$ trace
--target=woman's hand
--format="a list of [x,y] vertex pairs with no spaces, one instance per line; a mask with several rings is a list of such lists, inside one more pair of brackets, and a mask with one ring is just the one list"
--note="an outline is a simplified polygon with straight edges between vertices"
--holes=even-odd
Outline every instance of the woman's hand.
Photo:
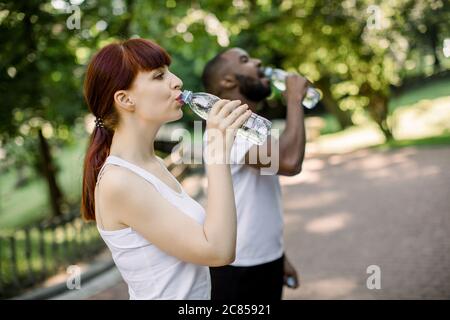
[[250,116],[252,112],[248,108],[248,104],[241,105],[241,100],[235,100],[231,101],[227,100],[218,100],[211,109],[208,115],[206,128],[207,130],[207,161],[211,161],[217,164],[221,164],[228,163],[229,157],[237,130],[241,127]]

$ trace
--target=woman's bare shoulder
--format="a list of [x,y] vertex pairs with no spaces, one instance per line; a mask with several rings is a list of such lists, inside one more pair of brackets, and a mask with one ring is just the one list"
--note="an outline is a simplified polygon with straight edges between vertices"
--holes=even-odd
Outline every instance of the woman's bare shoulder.
[[97,185],[95,200],[96,204],[100,204],[102,221],[106,229],[113,230],[121,228],[128,225],[126,217],[131,212],[135,212],[137,207],[144,207],[149,208],[153,205],[148,199],[157,198],[156,190],[150,186],[144,179],[133,172],[125,168],[113,165],[108,165],[105,169]]
[[128,200],[131,201],[151,196],[155,196],[157,192],[155,188],[142,177],[127,168],[113,165],[105,167],[103,174],[99,181],[97,186],[102,198],[106,198],[108,201],[115,202],[123,202]]
[[103,173],[99,179],[98,184],[102,190],[116,191],[115,190],[119,191],[123,190],[124,186],[128,184],[134,180],[133,178],[136,174],[126,168],[114,165],[110,165],[103,168]]

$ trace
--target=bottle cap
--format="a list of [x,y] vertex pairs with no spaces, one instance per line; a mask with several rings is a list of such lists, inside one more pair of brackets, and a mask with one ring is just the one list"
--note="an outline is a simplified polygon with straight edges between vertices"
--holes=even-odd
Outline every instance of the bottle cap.
[[184,103],[188,103],[191,100],[192,96],[192,91],[186,90],[184,90],[181,95],[181,99]]
[[273,72],[273,68],[271,67],[264,67],[263,70],[263,72],[265,76],[270,78],[271,77]]
[[287,278],[287,283],[288,287],[292,288],[295,287],[296,283],[295,279],[293,279],[295,278],[291,276]]

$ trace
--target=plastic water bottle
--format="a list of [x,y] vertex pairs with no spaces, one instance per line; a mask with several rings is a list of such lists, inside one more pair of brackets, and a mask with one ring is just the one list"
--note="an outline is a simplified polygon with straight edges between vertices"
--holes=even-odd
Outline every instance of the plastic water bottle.
[[[271,122],[263,117],[256,114],[252,113],[245,123],[238,129],[237,134],[247,139],[253,143],[259,145],[263,144],[270,132],[271,126]],[[208,114],[212,107],[220,98],[214,95],[202,92],[198,92],[194,93],[185,89],[181,95],[181,100],[186,104],[198,115],[203,119],[207,119]]]
[[[281,91],[285,91],[286,87],[285,81],[287,74],[285,70],[268,67],[263,68],[264,75],[270,79],[272,83],[277,89]],[[306,94],[302,102],[303,106],[309,109],[313,109],[321,98],[321,95],[319,91],[313,87],[309,86],[307,90]]]

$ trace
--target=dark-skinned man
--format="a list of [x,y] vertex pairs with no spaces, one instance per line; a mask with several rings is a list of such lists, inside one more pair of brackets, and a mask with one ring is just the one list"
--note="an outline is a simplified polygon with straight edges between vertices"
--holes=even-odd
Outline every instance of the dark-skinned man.
[[[210,268],[212,288],[211,300],[228,300],[232,299],[245,300],[281,300],[283,285],[287,283],[288,276],[295,280],[293,287],[298,287],[298,277],[295,269],[284,254],[281,191],[278,175],[292,176],[300,173],[305,151],[304,113],[301,104],[309,82],[298,74],[289,74],[286,80],[286,90],[283,94],[286,102],[287,114],[285,127],[276,140],[272,135],[260,147],[239,136],[236,137],[230,162],[237,210],[237,230],[236,257],[233,263],[227,266]],[[261,60],[250,57],[245,50],[238,48],[231,48],[219,54],[207,63],[203,72],[202,79],[206,91],[223,99],[240,100],[243,104],[247,104],[252,111],[256,112],[259,104],[265,100],[271,93],[270,81],[261,73]],[[261,174],[262,170],[273,167],[274,163],[275,167],[273,174]]]

